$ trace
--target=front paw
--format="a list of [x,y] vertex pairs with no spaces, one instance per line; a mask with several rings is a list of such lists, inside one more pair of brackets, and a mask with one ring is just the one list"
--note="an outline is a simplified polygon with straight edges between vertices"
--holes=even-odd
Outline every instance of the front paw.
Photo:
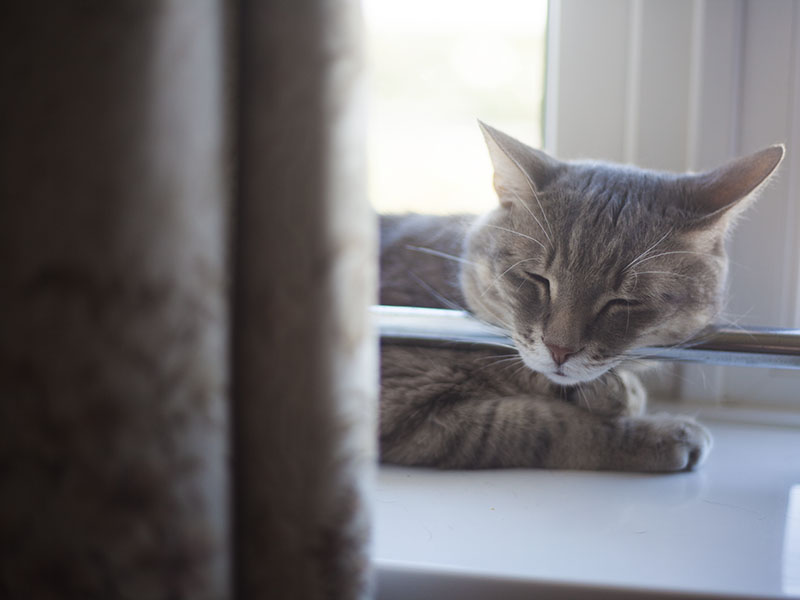
[[712,439],[710,431],[690,417],[663,415],[638,418],[633,421],[639,434],[628,441],[634,445],[623,450],[635,456],[634,460],[638,465],[638,470],[654,472],[671,472],[692,470],[703,463],[712,447]]
[[599,416],[608,417],[637,416],[643,414],[645,409],[647,396],[646,390],[638,377],[626,370],[610,371],[597,379],[571,388],[568,392],[568,399],[575,404]]

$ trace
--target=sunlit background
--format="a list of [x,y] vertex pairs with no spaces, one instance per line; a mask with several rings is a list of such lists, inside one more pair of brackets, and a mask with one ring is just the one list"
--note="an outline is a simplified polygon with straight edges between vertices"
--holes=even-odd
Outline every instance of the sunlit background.
[[378,212],[416,212],[439,213],[480,212],[492,207],[496,200],[491,185],[491,166],[477,123],[478,118],[532,145],[540,145],[543,97],[547,0],[363,0],[370,84],[368,149],[369,157],[369,196]]

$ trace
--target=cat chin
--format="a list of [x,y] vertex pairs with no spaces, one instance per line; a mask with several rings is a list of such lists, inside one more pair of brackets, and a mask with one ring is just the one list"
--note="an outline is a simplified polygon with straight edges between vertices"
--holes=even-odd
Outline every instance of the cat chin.
[[566,374],[562,375],[555,372],[540,371],[552,382],[562,386],[572,386],[591,381],[595,379],[607,371],[601,371],[596,373],[592,373],[580,376],[571,376]]
[[572,386],[591,381],[599,377],[608,371],[614,365],[610,365],[606,368],[594,369],[577,368],[572,365],[568,365],[563,369],[554,369],[551,363],[543,366],[535,357],[528,356],[526,352],[521,352],[521,356],[526,365],[532,370],[542,374],[554,383],[563,386]]

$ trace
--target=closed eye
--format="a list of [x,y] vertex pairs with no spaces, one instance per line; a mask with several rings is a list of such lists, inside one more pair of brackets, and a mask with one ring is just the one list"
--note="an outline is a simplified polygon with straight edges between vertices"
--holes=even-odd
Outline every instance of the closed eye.
[[624,308],[628,309],[640,306],[642,305],[642,302],[637,300],[621,298],[616,298],[607,302],[603,307],[599,313],[602,314],[612,311],[619,308]]
[[550,283],[548,279],[542,276],[537,273],[529,271],[525,271],[525,274],[528,279],[535,282],[542,287],[545,292],[549,295],[550,289]]

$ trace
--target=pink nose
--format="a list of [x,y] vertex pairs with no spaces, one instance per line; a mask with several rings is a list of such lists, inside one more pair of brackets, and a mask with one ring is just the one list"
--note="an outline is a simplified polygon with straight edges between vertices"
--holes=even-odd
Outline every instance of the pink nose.
[[557,366],[561,366],[567,361],[569,357],[575,354],[576,350],[552,344],[544,343],[550,352],[553,359]]

